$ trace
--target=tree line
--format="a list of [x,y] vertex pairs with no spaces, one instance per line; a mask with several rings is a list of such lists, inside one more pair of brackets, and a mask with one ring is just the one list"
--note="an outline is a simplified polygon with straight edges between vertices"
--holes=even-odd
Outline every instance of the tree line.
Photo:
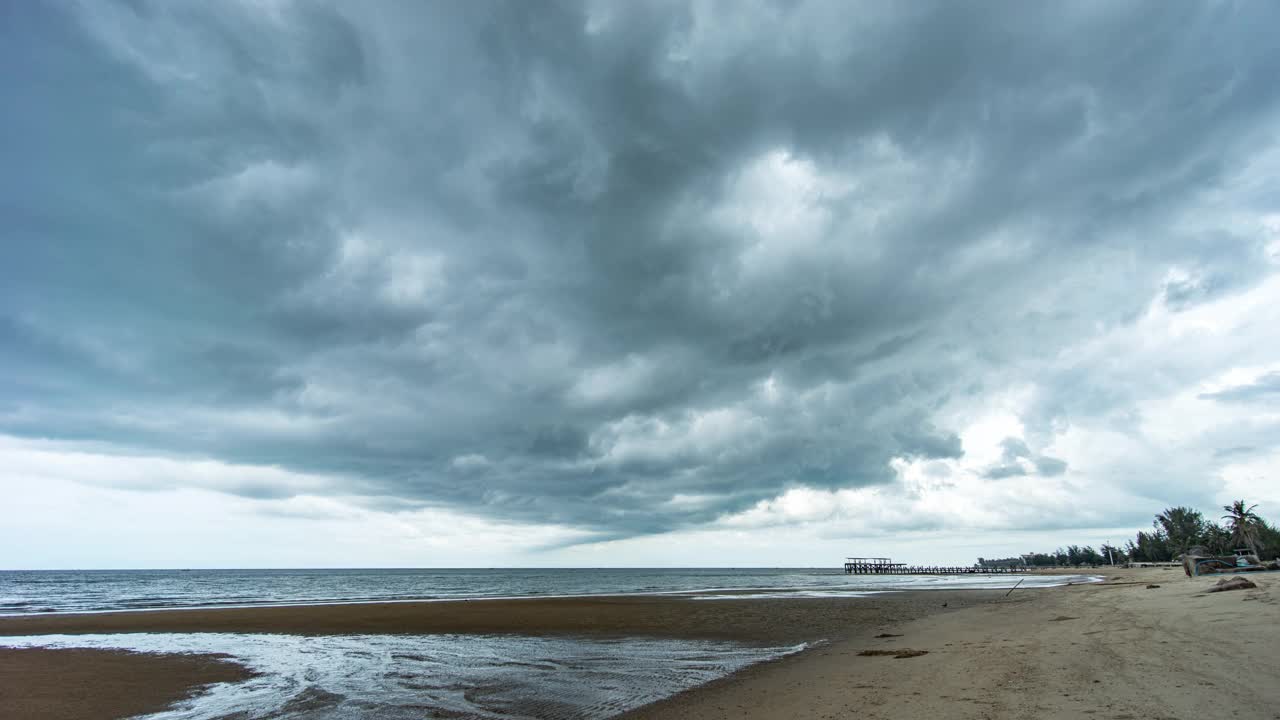
[[1118,547],[1104,543],[1099,547],[1071,545],[1048,553],[1028,553],[1021,557],[1026,564],[1039,567],[1107,564],[1129,562],[1171,562],[1192,548],[1201,547],[1213,555],[1230,555],[1238,548],[1248,549],[1251,553],[1265,560],[1280,557],[1280,530],[1255,512],[1256,505],[1248,505],[1241,499],[1223,507],[1224,514],[1217,520],[1207,520],[1200,511],[1182,506],[1169,508],[1156,515],[1150,531],[1139,531],[1135,538]]

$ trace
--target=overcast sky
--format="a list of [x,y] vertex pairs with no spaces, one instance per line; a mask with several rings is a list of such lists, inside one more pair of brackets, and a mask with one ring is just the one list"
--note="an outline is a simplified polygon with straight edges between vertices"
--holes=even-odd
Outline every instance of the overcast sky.
[[848,553],[943,563],[1124,539],[1173,503],[1210,510],[1240,496],[1280,519],[1280,4],[1264,2],[1051,3],[723,2],[67,2],[0,3],[0,516],[0,567],[651,565],[838,565]]

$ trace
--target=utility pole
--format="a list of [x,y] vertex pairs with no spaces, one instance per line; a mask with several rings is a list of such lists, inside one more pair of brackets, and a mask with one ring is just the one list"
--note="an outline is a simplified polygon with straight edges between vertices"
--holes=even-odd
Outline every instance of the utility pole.
[[1112,544],[1108,541],[1106,545],[1108,551],[1108,555],[1110,560],[1110,564],[1113,566],[1115,565]]

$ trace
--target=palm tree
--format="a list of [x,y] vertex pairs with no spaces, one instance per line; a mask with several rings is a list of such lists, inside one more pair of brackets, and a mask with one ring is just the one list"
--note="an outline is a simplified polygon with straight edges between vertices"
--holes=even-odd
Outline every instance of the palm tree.
[[1200,543],[1205,530],[1205,523],[1201,513],[1188,507],[1175,507],[1167,509],[1155,517],[1157,526],[1163,529],[1169,541],[1169,549],[1172,555],[1176,556],[1185,552],[1191,547]]
[[1228,528],[1232,533],[1231,538],[1233,542],[1243,541],[1254,555],[1258,555],[1255,541],[1257,530],[1262,521],[1260,517],[1253,511],[1257,504],[1246,507],[1244,500],[1238,500],[1229,505],[1222,506],[1228,514],[1221,518],[1228,521]]

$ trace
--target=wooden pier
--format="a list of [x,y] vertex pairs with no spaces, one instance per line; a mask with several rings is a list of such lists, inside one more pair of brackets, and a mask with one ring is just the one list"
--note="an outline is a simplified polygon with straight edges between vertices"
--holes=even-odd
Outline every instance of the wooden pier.
[[969,574],[1014,574],[1030,572],[1030,568],[1025,566],[971,567],[945,566],[910,566],[904,563],[895,563],[889,558],[876,558],[848,557],[844,565],[846,574],[895,575],[946,575]]

